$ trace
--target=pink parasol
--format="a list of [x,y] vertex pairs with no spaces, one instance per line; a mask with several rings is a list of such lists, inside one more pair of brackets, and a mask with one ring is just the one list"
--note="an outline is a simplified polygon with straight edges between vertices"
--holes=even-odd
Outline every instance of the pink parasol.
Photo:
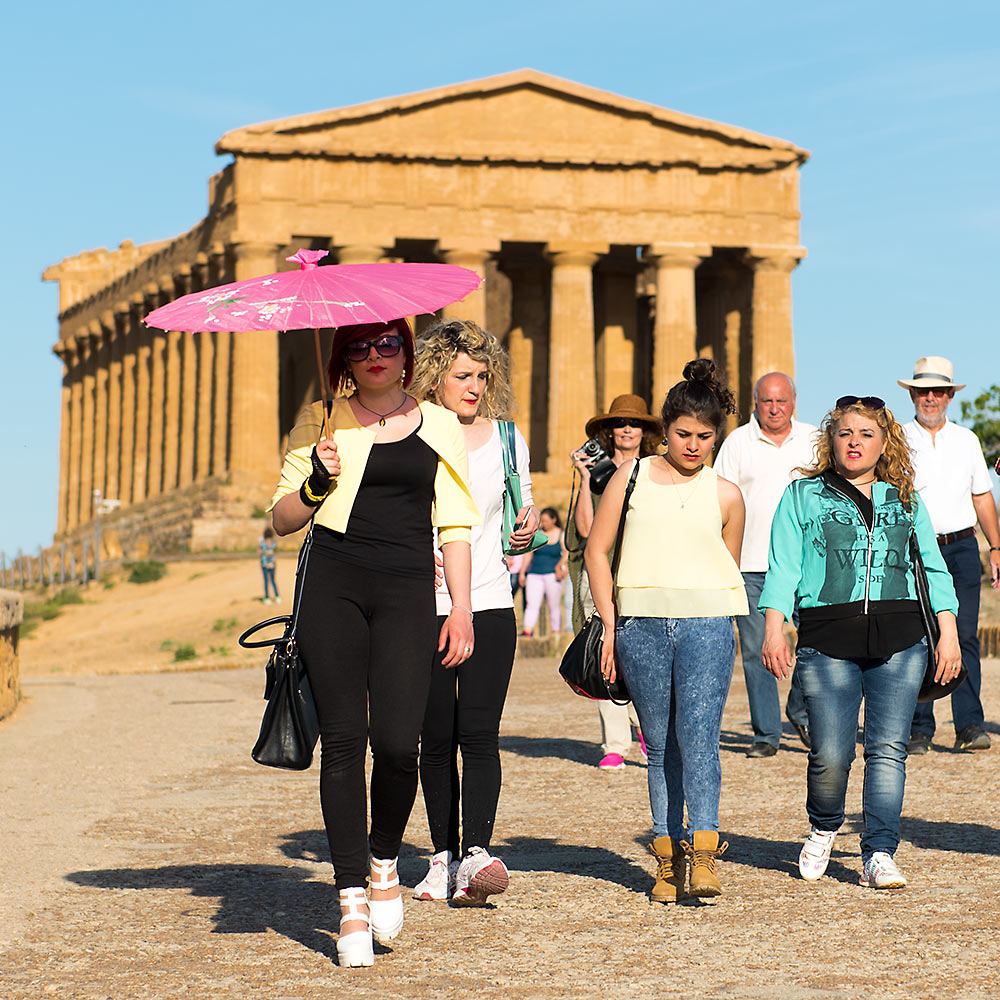
[[480,286],[482,278],[473,271],[455,265],[412,263],[389,263],[318,266],[328,252],[302,249],[285,260],[301,265],[298,270],[280,272],[190,293],[150,312],[144,319],[145,325],[162,330],[206,332],[313,329],[320,383],[324,402],[328,395],[318,329],[381,322],[408,316],[429,313],[464,297]]
[[400,317],[429,313],[466,296],[483,281],[477,273],[451,264],[390,263],[317,266],[328,251],[300,250],[286,260],[300,264],[299,270],[280,272],[191,293],[153,311],[145,319],[146,325],[160,329],[191,332],[313,329],[389,321]]

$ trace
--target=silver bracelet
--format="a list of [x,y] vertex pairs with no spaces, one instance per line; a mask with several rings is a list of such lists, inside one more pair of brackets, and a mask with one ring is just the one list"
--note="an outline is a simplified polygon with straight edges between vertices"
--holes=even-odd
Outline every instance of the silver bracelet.
[[452,604],[452,611],[457,610],[465,611],[470,617],[470,621],[474,621],[474,616],[472,611],[468,608],[461,606]]

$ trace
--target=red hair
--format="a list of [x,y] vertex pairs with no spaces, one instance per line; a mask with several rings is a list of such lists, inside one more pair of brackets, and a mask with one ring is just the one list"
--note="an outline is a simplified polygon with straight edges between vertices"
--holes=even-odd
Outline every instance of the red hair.
[[373,340],[384,334],[395,333],[402,337],[405,360],[403,384],[404,388],[408,387],[413,378],[414,368],[414,343],[412,333],[406,319],[400,318],[384,323],[373,323],[338,327],[334,335],[327,370],[328,384],[333,394],[339,394],[350,377],[350,370],[343,351],[350,343],[360,340]]

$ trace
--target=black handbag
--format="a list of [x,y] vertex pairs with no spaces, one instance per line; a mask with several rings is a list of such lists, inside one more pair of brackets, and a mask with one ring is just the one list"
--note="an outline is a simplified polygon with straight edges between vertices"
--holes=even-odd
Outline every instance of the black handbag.
[[[559,673],[570,687],[579,695],[596,700],[609,700],[618,705],[627,704],[631,699],[624,680],[620,673],[614,682],[609,682],[601,670],[601,660],[604,637],[604,626],[599,614],[595,609],[564,653],[559,668]],[[612,580],[616,576],[619,563],[626,517],[629,503],[636,481],[639,465],[637,459],[625,491],[615,544],[611,570]]]
[[967,677],[967,669],[963,666],[956,677],[944,683],[938,683],[934,679],[937,668],[935,653],[940,636],[940,629],[930,601],[929,586],[915,531],[909,535],[909,549],[917,598],[927,640],[927,661],[924,678],[918,696],[918,702],[928,702],[950,695]]
[[[305,770],[310,767],[319,732],[318,718],[308,676],[301,658],[295,638],[302,588],[312,540],[311,527],[299,555],[294,599],[291,614],[268,619],[250,627],[239,638],[238,643],[245,648],[274,646],[265,668],[265,686],[264,697],[267,701],[258,738],[251,752],[252,758],[261,765],[294,770]],[[285,624],[284,632],[280,638],[250,641],[250,637],[259,631],[278,624]]]

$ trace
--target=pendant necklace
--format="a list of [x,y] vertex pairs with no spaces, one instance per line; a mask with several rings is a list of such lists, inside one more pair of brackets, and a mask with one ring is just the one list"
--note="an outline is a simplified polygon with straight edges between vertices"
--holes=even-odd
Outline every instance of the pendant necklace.
[[378,423],[380,427],[384,427],[386,423],[386,418],[400,409],[405,405],[407,398],[406,393],[403,393],[403,399],[395,408],[383,414],[373,410],[361,402],[359,394],[355,391],[354,397],[362,408],[373,415],[379,418]]
[[680,491],[681,484],[674,481],[674,471],[669,462],[664,456],[668,471],[668,474],[671,480],[671,484],[678,490],[677,497],[681,510],[685,509],[687,504],[696,492],[701,470],[693,477],[695,481],[690,491],[687,496],[682,498]]

